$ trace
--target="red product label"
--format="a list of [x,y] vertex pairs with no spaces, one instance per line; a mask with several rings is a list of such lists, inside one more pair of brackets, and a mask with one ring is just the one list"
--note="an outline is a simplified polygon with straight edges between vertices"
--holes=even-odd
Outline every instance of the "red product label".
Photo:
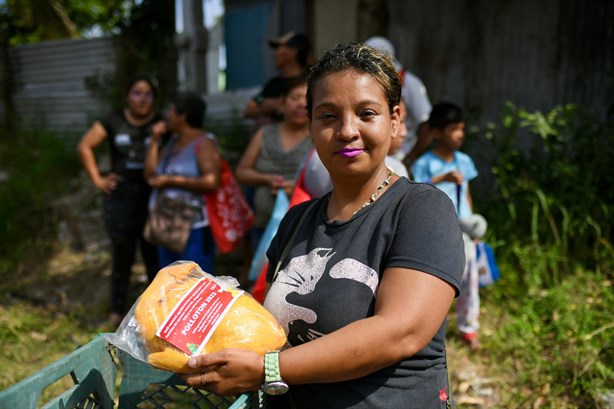
[[223,290],[217,283],[207,278],[202,278],[189,290],[175,306],[158,329],[156,335],[189,355],[198,355],[202,350],[221,321],[234,302],[243,292],[234,295],[229,291]]

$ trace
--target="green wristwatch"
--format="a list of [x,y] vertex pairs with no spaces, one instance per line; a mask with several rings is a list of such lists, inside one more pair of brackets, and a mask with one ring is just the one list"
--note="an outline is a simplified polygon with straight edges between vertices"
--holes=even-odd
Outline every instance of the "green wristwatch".
[[280,351],[273,351],[265,353],[265,361],[264,365],[265,379],[263,387],[263,391],[267,394],[272,395],[280,395],[286,393],[289,389],[288,385],[281,377],[279,363],[279,355]]

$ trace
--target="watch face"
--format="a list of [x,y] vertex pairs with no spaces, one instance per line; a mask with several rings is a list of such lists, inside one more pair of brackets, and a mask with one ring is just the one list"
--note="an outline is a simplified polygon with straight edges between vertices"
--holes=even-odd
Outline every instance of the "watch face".
[[281,381],[277,381],[275,382],[271,382],[264,385],[264,392],[270,395],[280,395],[286,393],[289,389],[289,387],[285,382]]

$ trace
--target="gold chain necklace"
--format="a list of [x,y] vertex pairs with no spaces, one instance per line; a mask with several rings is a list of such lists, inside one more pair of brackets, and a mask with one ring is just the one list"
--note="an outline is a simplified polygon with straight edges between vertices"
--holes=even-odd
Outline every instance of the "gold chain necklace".
[[391,178],[395,173],[393,169],[389,167],[386,168],[390,171],[389,172],[387,177],[383,182],[383,183],[378,186],[376,190],[364,204],[357,210],[352,214],[354,215],[364,208],[372,204],[376,199],[380,193],[383,188],[387,186],[390,182]]

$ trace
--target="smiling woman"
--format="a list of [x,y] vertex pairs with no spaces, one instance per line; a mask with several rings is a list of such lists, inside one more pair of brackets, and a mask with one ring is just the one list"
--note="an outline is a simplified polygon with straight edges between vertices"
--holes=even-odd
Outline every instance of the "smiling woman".
[[313,97],[318,102],[311,111],[311,132],[314,145],[322,162],[329,172],[335,188],[331,197],[330,216],[334,218],[348,219],[359,206],[366,201],[388,174],[384,161],[392,138],[396,135],[400,122],[399,108],[396,104],[390,109],[383,89],[374,77],[363,75],[357,71],[334,72],[320,77],[314,88]]
[[270,397],[271,407],[322,408],[445,408],[448,403],[447,367],[445,353],[445,317],[459,288],[464,262],[462,238],[453,207],[445,195],[430,185],[413,183],[389,171],[384,162],[392,139],[397,137],[400,121],[400,83],[390,57],[362,44],[336,45],[312,69],[307,92],[307,106],[310,134],[318,154],[330,174],[334,190],[318,199],[294,206],[283,219],[267,253],[270,263],[267,278],[271,284],[264,305],[277,319],[287,333],[288,346],[280,352],[271,350],[264,359],[256,354],[236,349],[192,358],[189,363],[196,373],[184,376],[188,383],[217,393],[230,394],[262,387],[267,394],[283,394]]

